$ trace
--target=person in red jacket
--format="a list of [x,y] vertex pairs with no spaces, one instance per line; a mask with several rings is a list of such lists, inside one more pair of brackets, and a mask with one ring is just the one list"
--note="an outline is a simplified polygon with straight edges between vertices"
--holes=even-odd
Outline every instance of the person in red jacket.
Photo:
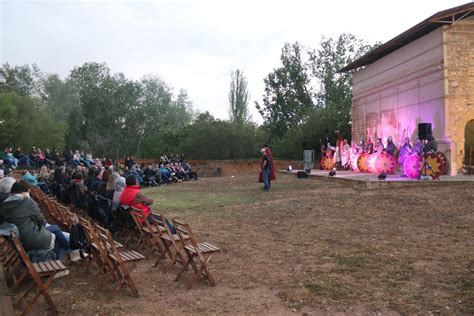
[[130,175],[126,177],[126,186],[120,197],[120,204],[129,206],[138,209],[142,211],[143,217],[142,221],[147,217],[151,223],[149,216],[151,211],[150,205],[153,204],[153,199],[146,196],[140,192],[140,187],[137,183],[137,179],[136,179],[135,175]]

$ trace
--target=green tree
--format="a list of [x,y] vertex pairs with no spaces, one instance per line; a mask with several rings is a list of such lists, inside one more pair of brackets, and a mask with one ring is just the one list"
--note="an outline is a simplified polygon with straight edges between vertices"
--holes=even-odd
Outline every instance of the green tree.
[[75,108],[80,107],[80,99],[79,90],[75,82],[69,78],[63,80],[56,74],[51,74],[46,76],[41,80],[42,90],[41,96],[44,103],[51,113],[54,120],[65,122],[68,120],[69,115]]
[[[84,148],[90,148],[96,154],[100,156],[110,155],[117,157],[124,154],[127,149],[128,142],[124,141],[129,137],[134,137],[123,132],[129,130],[127,124],[126,117],[126,113],[135,109],[139,91],[136,83],[127,79],[122,73],[111,75],[110,70],[105,64],[91,63],[87,63],[80,67],[76,67],[71,73],[71,77],[78,85],[81,108],[82,121],[76,120],[68,123],[73,130],[84,129],[83,139],[79,139],[74,142],[83,144]],[[72,126],[72,123],[80,124],[80,126]]]
[[229,101],[229,113],[230,121],[240,124],[244,124],[250,121],[249,108],[248,110],[249,93],[247,87],[247,80],[243,74],[243,72],[238,69],[234,72],[231,72],[231,76],[230,89],[228,97]]
[[279,138],[283,136],[289,128],[305,123],[308,113],[314,109],[310,85],[310,75],[306,60],[305,49],[297,42],[293,44],[286,43],[283,48],[280,58],[283,65],[276,69],[264,79],[265,87],[265,92],[262,106],[256,101],[256,108],[262,116],[270,132],[270,138]]
[[17,66],[12,67],[7,62],[0,67],[0,92],[14,92],[19,95],[24,96],[32,95],[37,95],[39,92],[39,84],[38,82],[41,75],[38,67],[34,64],[30,67],[29,65]]
[[39,99],[26,96],[19,95],[14,92],[7,92],[5,93],[0,93],[0,143],[2,147],[7,146],[20,146],[26,149],[36,146],[43,148],[54,147],[61,149],[64,147],[64,137],[65,125],[61,123],[55,123],[52,119],[49,112],[44,108]]
[[339,70],[375,47],[351,34],[343,33],[336,39],[323,37],[320,43],[319,48],[309,51],[310,59],[310,66],[315,82],[319,82],[319,86],[315,88],[315,98],[318,109],[318,116],[312,119],[318,119],[320,125],[325,125],[324,130],[328,130],[332,139],[334,130],[338,130],[345,136],[350,138],[351,132],[352,72],[340,73]]

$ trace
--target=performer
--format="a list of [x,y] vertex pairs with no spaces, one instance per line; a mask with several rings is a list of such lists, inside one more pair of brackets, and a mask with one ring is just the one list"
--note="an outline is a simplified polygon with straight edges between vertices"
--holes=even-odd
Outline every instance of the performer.
[[342,159],[341,158],[342,163],[342,167],[345,171],[346,170],[349,168],[350,160],[351,148],[349,144],[348,143],[347,139],[344,139],[343,142]]
[[398,162],[402,167],[405,160],[412,152],[412,146],[411,146],[409,137],[406,137],[405,136],[403,145],[401,146],[398,161]]
[[374,145],[371,139],[369,138],[368,142],[367,142],[365,150],[368,154],[372,154],[374,151]]
[[436,141],[433,136],[430,136],[429,135],[427,144],[426,144],[424,149],[424,153],[433,153],[437,152],[437,149],[438,145]]
[[383,153],[385,150],[385,148],[382,142],[382,138],[378,138],[377,141],[377,143],[375,145],[375,153]]
[[387,139],[387,143],[386,152],[394,157],[396,148],[394,142],[393,144],[392,138],[390,135]]
[[[269,159],[271,164],[270,175],[270,180],[276,180],[275,166],[271,149],[267,146],[269,145],[264,144],[262,150],[265,150],[266,154],[267,155]],[[263,183],[263,176],[262,172],[260,172],[259,177],[259,183]],[[261,166],[263,163],[263,155],[260,162]]]
[[424,152],[423,144],[422,144],[420,140],[417,139],[414,144],[412,151],[412,153],[416,153],[417,155],[422,156]]
[[340,170],[341,168],[341,156],[340,145],[340,141],[338,140],[335,147],[331,147],[334,149],[334,155],[333,160],[336,167],[336,170]]
[[269,192],[271,180],[270,177],[272,163],[265,148],[262,148],[261,151],[262,155],[262,159],[261,170],[264,186],[263,189],[265,192]]
[[358,152],[360,153],[364,153],[365,151],[365,142],[363,138],[360,141],[358,148]]

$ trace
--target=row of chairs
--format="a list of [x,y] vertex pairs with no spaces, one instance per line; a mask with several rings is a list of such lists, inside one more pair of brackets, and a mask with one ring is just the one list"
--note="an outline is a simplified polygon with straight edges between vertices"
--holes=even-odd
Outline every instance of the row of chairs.
[[[127,285],[131,290],[134,296],[138,297],[139,294],[130,275],[130,271],[133,270],[135,262],[147,258],[140,253],[132,250],[124,250],[124,246],[115,240],[109,230],[97,224],[92,224],[91,220],[81,216],[78,216],[53,198],[45,194],[37,188],[33,188],[31,192],[33,198],[42,206],[43,210],[57,222],[60,227],[66,231],[70,231],[72,225],[79,224],[85,232],[88,242],[86,249],[90,256],[88,257],[86,267],[89,267],[92,262],[96,263],[98,270],[94,276],[98,278],[102,274],[111,276],[114,288],[112,298],[114,297],[117,291]],[[126,266],[130,263],[134,263],[132,269]],[[103,285],[111,283],[108,282]]]
[[[215,282],[209,270],[208,265],[211,258],[215,253],[220,251],[219,248],[208,243],[199,243],[195,238],[189,225],[174,219],[170,222],[162,215],[152,211],[152,220],[151,224],[143,215],[142,211],[126,206],[121,205],[115,215],[118,214],[125,214],[133,219],[133,223],[120,222],[120,230],[115,233],[125,238],[126,244],[137,237],[140,246],[151,246],[152,250],[158,252],[159,256],[154,266],[157,266],[160,261],[168,257],[170,261],[169,267],[164,270],[169,271],[177,263],[181,265],[177,279],[191,266],[195,274],[189,283],[187,288],[191,288],[198,279],[197,275],[203,276],[208,281],[211,286],[215,286]],[[79,197],[81,201],[86,194],[89,202],[87,208],[87,215],[98,213],[97,209],[102,207],[109,216],[112,216],[112,201],[95,192],[82,192]],[[73,208],[78,212],[84,213],[84,208],[79,206],[84,205],[75,197],[71,198],[73,204]],[[174,227],[179,227],[179,229],[171,231],[169,223],[173,223]]]
[[212,287],[216,285],[208,266],[211,257],[221,249],[211,244],[207,243],[198,242],[193,233],[189,225],[176,219],[172,220],[173,227],[170,223],[164,216],[154,212],[151,213],[152,223],[149,223],[148,219],[143,217],[143,213],[139,210],[131,208],[130,213],[138,229],[140,240],[143,244],[148,244],[155,250],[159,252],[159,256],[154,265],[155,268],[163,258],[168,257],[170,262],[165,271],[169,271],[176,263],[181,265],[175,281],[179,280],[184,271],[188,270],[189,265],[193,268],[194,275],[188,283],[187,289],[191,289],[195,282],[204,277]]
[[[169,220],[163,215],[156,212],[151,213],[151,223],[143,215],[142,211],[131,207],[121,206],[123,212],[128,212],[132,219],[136,229],[128,229],[122,232],[127,242],[137,236],[139,245],[144,246],[154,251],[158,252],[158,257],[154,265],[155,268],[164,258],[169,258],[169,264],[164,271],[170,271],[176,264],[180,265],[176,279],[176,281],[180,279],[183,273],[192,267],[194,274],[188,284],[188,289],[191,289],[196,282],[202,277],[206,279],[211,286],[215,286],[215,281],[209,269],[209,261],[214,254],[221,250],[217,247],[207,242],[198,242],[193,233],[189,224],[180,221],[176,219]],[[55,207],[51,207],[51,201],[55,200],[43,194],[47,209],[52,213],[57,222],[61,222],[66,229],[71,227],[70,219],[72,213],[58,202],[52,203],[58,205]],[[100,239],[94,238],[94,243],[90,239],[95,237],[94,230],[103,231],[97,236],[106,236],[105,231],[112,236],[108,231],[98,224],[93,225],[85,216],[79,221],[83,228],[89,227],[87,235],[91,244],[95,244]],[[106,258],[103,256],[101,260],[96,245],[93,256],[99,261],[95,263],[105,262]],[[95,200],[106,199],[97,194],[91,194]],[[116,248],[120,249],[124,247],[115,241]],[[130,286],[133,293],[135,290],[132,281]],[[126,276],[124,283],[128,283],[128,276]],[[36,192],[42,195],[42,191],[37,189]],[[104,250],[111,249],[107,245]],[[133,255],[130,259],[133,261]]]

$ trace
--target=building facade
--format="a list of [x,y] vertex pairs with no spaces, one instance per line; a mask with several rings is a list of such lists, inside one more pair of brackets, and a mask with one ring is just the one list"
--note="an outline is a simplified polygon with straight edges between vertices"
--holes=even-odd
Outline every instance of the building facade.
[[412,141],[418,138],[418,123],[431,123],[433,136],[439,142],[438,150],[446,154],[450,163],[450,174],[454,176],[469,158],[469,151],[474,143],[474,61],[474,2],[440,12],[386,43],[342,69],[341,71],[359,69],[353,74],[352,129],[352,141],[382,138],[384,142],[390,135],[399,146],[405,137],[410,137]]

